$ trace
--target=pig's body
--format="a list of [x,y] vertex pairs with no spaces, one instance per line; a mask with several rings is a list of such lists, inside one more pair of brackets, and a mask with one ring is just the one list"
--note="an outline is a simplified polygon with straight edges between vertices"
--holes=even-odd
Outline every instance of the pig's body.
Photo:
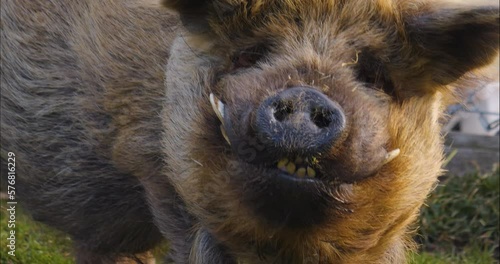
[[[148,177],[161,171],[163,163],[160,146],[161,124],[159,113],[165,92],[164,84],[164,71],[176,19],[151,9],[125,8],[121,1],[82,1],[78,2],[20,1],[2,1],[2,151],[12,151],[16,156],[18,174],[17,193],[23,200],[20,204],[31,212],[34,218],[67,232],[73,237],[82,254],[87,250],[102,253],[133,253],[147,250],[159,242],[162,235],[154,225],[142,186],[134,174]],[[126,168],[114,161],[118,156],[127,157]],[[92,259],[87,263],[99,263]]]
[[2,5],[2,150],[15,153],[18,172],[16,187],[23,204],[34,218],[70,234],[75,242],[78,263],[109,263],[150,250],[164,238],[170,241],[168,260],[183,263],[403,263],[407,251],[411,246],[411,224],[440,173],[442,156],[439,119],[444,107],[442,98],[452,94],[446,86],[470,70],[488,64],[498,49],[498,7],[454,8],[417,1],[227,1],[165,1],[166,5],[179,11],[181,20],[163,7],[143,6],[133,1],[4,1]]

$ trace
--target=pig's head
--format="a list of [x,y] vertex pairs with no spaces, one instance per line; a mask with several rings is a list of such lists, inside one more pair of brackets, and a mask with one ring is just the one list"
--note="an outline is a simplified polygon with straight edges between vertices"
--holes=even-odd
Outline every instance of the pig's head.
[[498,50],[498,6],[466,6],[433,1],[389,0],[356,1],[336,0],[165,0],[165,5],[178,11],[184,28],[173,45],[166,75],[167,98],[163,115],[165,131],[164,146],[168,164],[167,175],[193,214],[218,238],[273,246],[278,243],[314,245],[328,251],[370,250],[382,245],[404,244],[403,238],[440,173],[442,154],[439,120],[444,107],[442,98],[451,95],[450,84],[460,80],[468,72],[492,61]]

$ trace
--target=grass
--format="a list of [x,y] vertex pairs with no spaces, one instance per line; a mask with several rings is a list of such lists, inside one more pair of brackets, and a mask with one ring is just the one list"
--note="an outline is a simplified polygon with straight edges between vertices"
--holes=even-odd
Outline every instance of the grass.
[[472,247],[470,248],[465,248],[458,252],[423,252],[415,254],[410,257],[410,263],[413,264],[494,264],[499,262],[491,257],[491,252],[481,249],[477,247]]
[[[429,198],[427,207],[424,207],[421,214],[418,241],[424,245],[423,250],[430,252],[456,252],[469,251],[477,255],[479,251],[499,259],[499,247],[500,235],[499,231],[500,185],[500,170],[488,174],[472,174],[461,177],[449,177],[443,180]],[[484,262],[471,262],[474,263],[492,263],[488,261]]]
[[[473,174],[462,177],[449,177],[444,179],[429,198],[427,207],[423,208],[417,240],[424,245],[423,251],[410,256],[410,264],[446,264],[450,263],[465,264],[490,264],[499,263],[498,259],[499,243],[500,238],[499,231],[500,173],[497,169],[494,173],[482,175]],[[54,264],[66,264],[73,263],[72,252],[70,240],[67,236],[33,221],[20,210],[16,210],[16,257],[7,254],[7,238],[10,230],[6,224],[8,220],[6,213],[5,201],[2,201],[2,213],[0,217],[1,229],[1,252],[0,263],[13,264],[49,263]]]
[[[74,263],[72,256],[72,249],[69,237],[32,220],[18,208],[16,208],[16,225],[14,229],[10,229],[6,223],[8,222],[8,215],[4,213],[6,210],[4,201],[2,201],[2,214],[0,215],[1,227],[0,237],[1,243],[0,263],[5,264],[24,264],[39,263],[68,264]],[[8,255],[7,240],[10,230],[15,230],[16,243],[15,256]]]

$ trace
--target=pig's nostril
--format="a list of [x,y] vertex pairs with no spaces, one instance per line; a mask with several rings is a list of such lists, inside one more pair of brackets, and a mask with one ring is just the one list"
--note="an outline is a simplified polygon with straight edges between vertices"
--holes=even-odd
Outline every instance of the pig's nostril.
[[288,101],[281,101],[281,100],[276,102],[272,104],[275,119],[281,122],[283,121],[294,112],[294,109],[292,103]]
[[268,152],[287,157],[294,154],[303,156],[312,155],[326,151],[341,138],[340,136],[343,132],[345,128],[345,117],[342,109],[339,104],[329,98],[320,92],[314,89],[303,87],[295,87],[287,89],[267,98],[258,108],[256,112],[254,127],[256,134],[259,139],[265,146]]
[[334,112],[319,108],[315,108],[311,109],[311,119],[312,121],[317,127],[322,128],[328,127],[332,122],[333,120],[333,113]]

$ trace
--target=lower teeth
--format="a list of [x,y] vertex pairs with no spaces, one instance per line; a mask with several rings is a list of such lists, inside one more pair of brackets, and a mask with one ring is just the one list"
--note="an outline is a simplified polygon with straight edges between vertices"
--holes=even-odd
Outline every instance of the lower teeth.
[[304,167],[300,168],[296,171],[296,175],[299,177],[304,177],[306,174],[306,168],[302,168]]
[[[289,159],[285,158],[280,160],[277,164],[278,169],[287,173],[294,176],[302,178],[308,176],[306,177],[314,178],[316,175],[316,171],[312,168],[308,166],[304,166],[301,164],[303,160],[304,159],[298,158],[295,161],[297,162],[290,161]],[[301,165],[297,166],[297,163]]]

